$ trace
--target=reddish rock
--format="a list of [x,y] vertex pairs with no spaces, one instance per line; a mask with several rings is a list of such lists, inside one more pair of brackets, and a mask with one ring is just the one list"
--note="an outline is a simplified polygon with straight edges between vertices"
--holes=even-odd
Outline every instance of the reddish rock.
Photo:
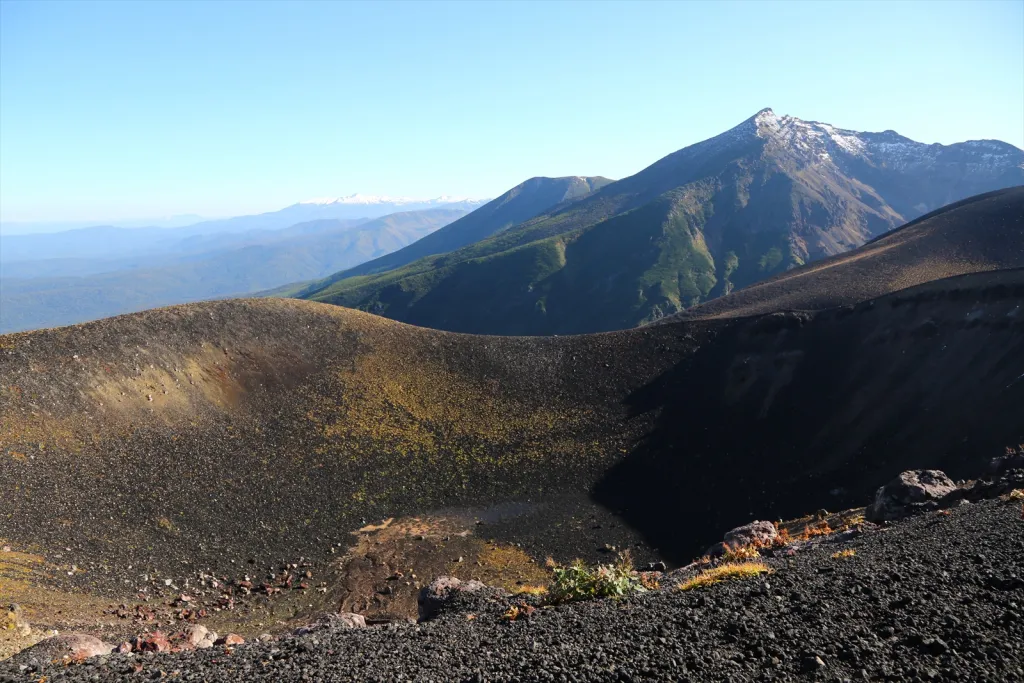
[[129,653],[133,651],[133,647],[131,643],[127,641],[123,641],[115,650],[116,652],[121,653]]
[[134,647],[136,651],[147,652],[167,652],[171,650],[171,644],[166,635],[161,632],[157,631],[150,634],[146,634],[139,636],[135,639]]
[[234,646],[244,644],[245,640],[240,636],[234,633],[230,633],[217,639],[215,643],[216,645],[229,646]]

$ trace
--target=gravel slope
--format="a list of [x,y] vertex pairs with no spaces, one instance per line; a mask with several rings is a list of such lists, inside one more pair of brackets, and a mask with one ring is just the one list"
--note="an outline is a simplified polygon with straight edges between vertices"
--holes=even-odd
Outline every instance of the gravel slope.
[[[1020,503],[995,500],[955,507],[950,514],[931,513],[841,542],[831,542],[771,561],[775,574],[691,591],[662,590],[618,602],[601,601],[543,610],[510,624],[500,622],[501,603],[472,606],[476,619],[452,612],[431,623],[354,631],[335,631],[241,646],[227,654],[223,648],[174,655],[108,656],[80,665],[19,673],[14,666],[0,664],[0,681],[46,681],[149,680],[165,675],[181,681],[430,681],[849,680],[915,681],[920,680],[1024,681],[1024,524]],[[847,547],[857,551],[853,558],[837,559],[832,554]]]

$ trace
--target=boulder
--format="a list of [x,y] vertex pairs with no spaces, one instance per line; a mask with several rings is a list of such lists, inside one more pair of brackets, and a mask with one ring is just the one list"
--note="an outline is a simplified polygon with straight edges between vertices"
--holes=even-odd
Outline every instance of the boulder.
[[477,592],[487,588],[484,584],[476,580],[464,581],[454,577],[443,576],[437,578],[428,585],[421,589],[418,595],[418,612],[420,621],[424,621],[434,618],[448,606],[461,598],[464,594]]
[[878,490],[874,502],[866,508],[865,517],[870,522],[896,521],[917,513],[937,509],[941,500],[956,490],[956,485],[944,472],[937,470],[913,470],[904,472]]
[[218,638],[218,634],[210,631],[204,626],[199,624],[192,624],[186,628],[183,634],[182,643],[183,648],[190,649],[204,649],[212,647]]
[[731,547],[745,546],[754,544],[763,545],[770,545],[779,535],[774,523],[769,521],[754,521],[748,524],[738,527],[726,533],[723,540]]
[[15,665],[30,665],[41,666],[51,662],[65,659],[79,661],[96,656],[109,655],[114,650],[112,646],[93,636],[84,634],[71,633],[47,638],[15,655],[8,661]]

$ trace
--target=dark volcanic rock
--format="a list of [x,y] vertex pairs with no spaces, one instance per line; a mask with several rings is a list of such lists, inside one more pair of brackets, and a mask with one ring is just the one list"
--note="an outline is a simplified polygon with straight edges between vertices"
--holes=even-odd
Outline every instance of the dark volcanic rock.
[[[922,514],[844,542],[809,547],[791,558],[767,558],[774,574],[682,592],[666,581],[662,589],[616,601],[602,600],[536,610],[530,617],[504,621],[496,609],[411,625],[361,629],[328,628],[309,635],[255,643],[228,653],[218,648],[170,654],[97,658],[76,666],[52,665],[31,673],[0,662],[0,681],[36,682],[43,676],[54,682],[153,680],[179,672],[172,680],[220,682],[373,681],[595,682],[688,680],[697,681],[981,681],[1004,683],[1024,681],[1024,617],[1020,608],[1024,586],[1010,580],[1024,575],[1024,526],[1018,505],[997,499],[950,509],[948,514]],[[833,558],[836,549],[856,550],[852,557]],[[487,591],[455,591],[475,597]],[[505,606],[521,599],[504,597]]]
[[434,618],[451,606],[460,601],[465,601],[468,594],[485,591],[489,588],[477,580],[463,581],[455,577],[443,576],[436,579],[420,590],[418,597],[418,611],[420,621],[426,621]]
[[914,470],[903,472],[896,478],[878,490],[874,502],[866,509],[865,516],[868,521],[877,522],[898,520],[921,511],[937,508],[941,500],[956,489],[955,483],[940,470]]

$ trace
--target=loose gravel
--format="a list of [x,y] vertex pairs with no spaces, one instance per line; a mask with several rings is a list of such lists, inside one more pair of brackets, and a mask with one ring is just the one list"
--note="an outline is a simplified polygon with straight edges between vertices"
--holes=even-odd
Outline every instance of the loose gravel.
[[948,681],[1024,681],[1024,520],[1020,502],[995,499],[926,514],[854,537],[766,560],[774,573],[683,592],[671,586],[618,601],[606,600],[542,609],[511,622],[500,619],[508,600],[471,604],[426,623],[351,630],[329,630],[267,642],[169,655],[111,655],[75,665],[20,671],[14,664],[0,664],[0,681],[91,681],[132,680],[219,681],[638,681],[650,680],[737,681],[797,680]]

